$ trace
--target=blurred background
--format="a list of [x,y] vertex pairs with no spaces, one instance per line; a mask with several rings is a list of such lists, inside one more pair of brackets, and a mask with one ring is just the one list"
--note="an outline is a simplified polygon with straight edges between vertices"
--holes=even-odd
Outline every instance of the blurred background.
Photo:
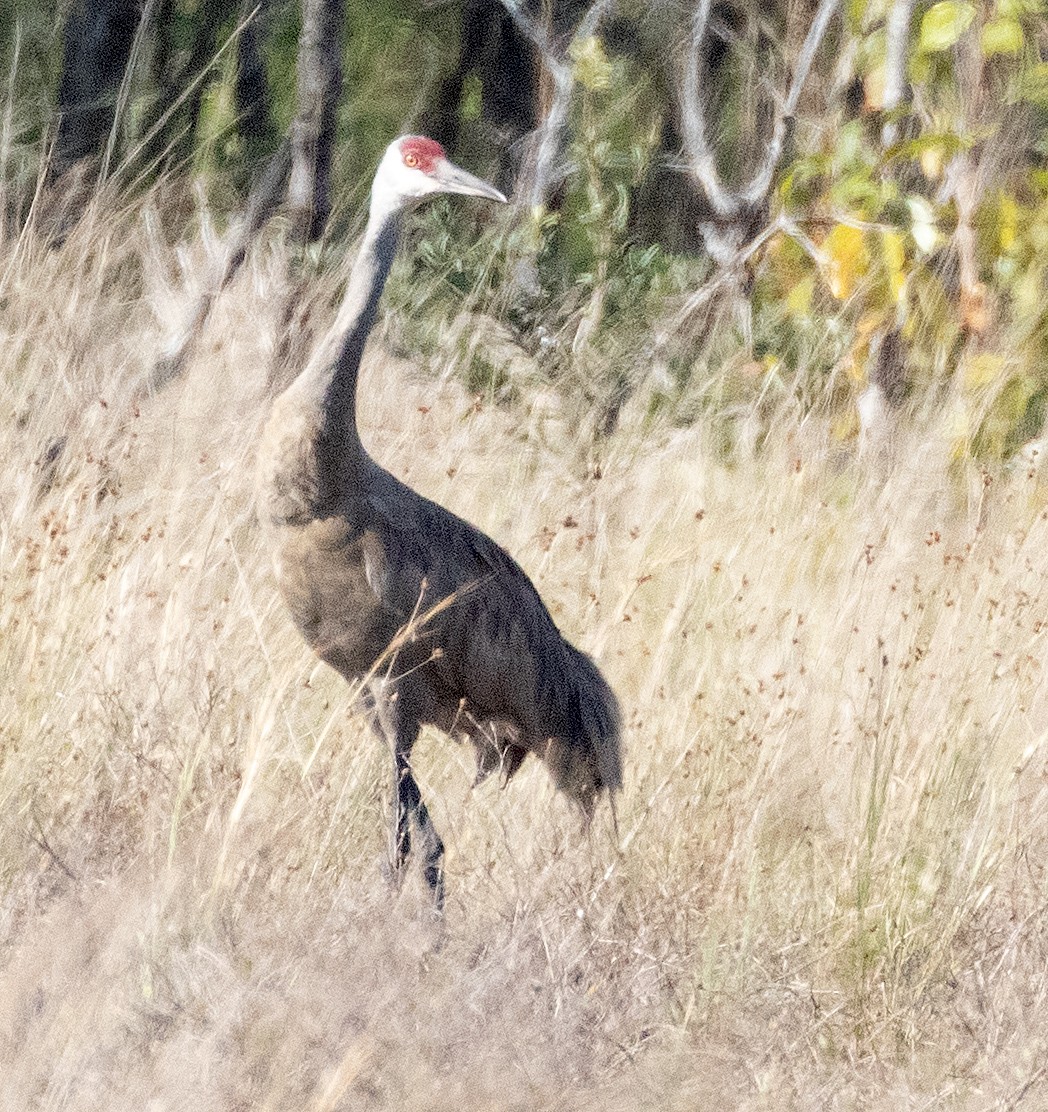
[[[9,238],[30,222],[60,241],[101,189],[126,200],[162,184],[164,234],[177,241],[205,211],[220,231],[256,206],[246,241],[279,236],[304,278],[337,264],[359,225],[368,183],[382,148],[405,130],[430,134],[473,171],[487,174],[517,202],[509,215],[438,203],[415,226],[412,259],[397,270],[389,302],[398,342],[453,369],[469,389],[505,404],[551,388],[577,409],[581,434],[598,439],[612,431],[625,403],[684,425],[713,410],[721,420],[725,452],[757,443],[779,401],[830,414],[840,443],[917,411],[949,411],[957,456],[995,462],[1041,436],[1048,388],[1043,290],[1048,234],[1046,26],[1039,0],[841,3],[515,0],[356,3],[352,0],[76,0],[66,3],[6,1],[0,44],[8,70],[0,170],[3,234]],[[289,298],[284,359],[300,307]]]

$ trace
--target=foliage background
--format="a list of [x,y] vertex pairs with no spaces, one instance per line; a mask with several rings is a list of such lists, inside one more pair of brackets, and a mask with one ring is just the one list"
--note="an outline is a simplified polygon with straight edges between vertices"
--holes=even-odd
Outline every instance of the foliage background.
[[[999,461],[1039,435],[1045,419],[1043,287],[1048,182],[1043,169],[1048,88],[1043,9],[1037,0],[916,4],[907,45],[910,100],[883,113],[889,2],[843,5],[818,52],[787,147],[757,226],[781,229],[744,258],[740,281],[703,300],[704,281],[723,279],[696,233],[705,202],[681,146],[681,63],[691,15],[680,4],[617,5],[594,38],[570,40],[583,6],[564,4],[550,11],[574,80],[562,164],[548,207],[491,224],[490,216],[441,206],[427,215],[392,290],[397,308],[425,306],[432,312],[403,314],[417,333],[403,340],[447,358],[442,322],[479,311],[498,319],[536,376],[582,404],[596,431],[609,427],[626,397],[642,391],[650,408],[684,424],[710,405],[722,411],[730,449],[734,416],[759,400],[789,395],[805,409],[831,407],[844,441],[860,429],[858,399],[877,371],[884,335],[892,334],[887,399],[952,409],[959,456]],[[390,136],[421,123],[458,66],[464,13],[456,6],[347,3],[336,159],[336,209],[320,266],[337,261],[357,224],[372,168]],[[174,69],[204,24],[219,23],[213,62],[197,75],[205,90],[199,123],[185,146],[187,122],[175,112],[159,139],[185,154],[165,180],[173,194],[192,181],[220,226],[241,211],[252,155],[236,127],[234,34],[242,15],[219,5],[170,0],[144,34],[118,127],[117,186],[148,184],[158,141],[142,142],[164,90],[150,66],[161,24]],[[703,71],[707,124],[725,182],[739,182],[760,157],[769,113],[782,93],[812,6],[715,4]],[[0,49],[11,63],[4,162],[4,214],[12,230],[24,220],[52,127],[62,48],[62,10],[11,0]],[[298,8],[274,3],[260,11],[275,140],[294,115]],[[506,155],[505,140],[484,116],[482,79],[470,71],[457,106],[457,157],[491,173]],[[456,367],[470,386],[513,398],[510,380],[523,359],[493,357],[465,340]],[[177,237],[192,227],[193,206],[181,205],[169,231]],[[541,86],[539,112],[551,94]]]

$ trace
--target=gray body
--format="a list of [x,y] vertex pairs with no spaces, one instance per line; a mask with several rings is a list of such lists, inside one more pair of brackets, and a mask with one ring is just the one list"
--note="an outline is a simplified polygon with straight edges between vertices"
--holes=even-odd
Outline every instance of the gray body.
[[430,723],[475,745],[479,779],[497,768],[507,780],[530,752],[545,760],[556,783],[590,814],[600,790],[621,787],[619,716],[615,697],[590,659],[563,639],[527,575],[499,545],[468,523],[410,489],[372,460],[359,441],[354,414],[357,371],[395,248],[400,204],[382,206],[377,177],[369,225],[335,326],[309,366],[275,402],[260,456],[259,509],[273,542],[276,579],[298,629],[317,654],[349,680],[370,679],[378,723],[395,754],[397,782],[394,863],[399,870],[410,848],[412,817],[422,837],[425,873],[440,902],[442,898],[442,847],[411,774],[410,755],[421,725]]

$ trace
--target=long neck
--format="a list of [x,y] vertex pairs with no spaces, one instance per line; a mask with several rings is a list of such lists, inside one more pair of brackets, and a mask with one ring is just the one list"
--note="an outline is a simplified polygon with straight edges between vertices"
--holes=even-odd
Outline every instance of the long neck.
[[317,407],[323,438],[333,447],[351,448],[359,446],[356,422],[356,392],[358,375],[366,342],[374,324],[378,304],[395,255],[399,228],[398,214],[373,203],[366,231],[334,324],[296,385],[312,405]]
[[394,257],[398,226],[397,212],[373,203],[368,226],[335,322],[304,371],[274,403],[260,450],[259,473],[260,509],[263,519],[274,525],[297,525],[343,511],[355,494],[368,463],[358,435],[355,410],[357,379],[363,352],[376,315],[377,306]]

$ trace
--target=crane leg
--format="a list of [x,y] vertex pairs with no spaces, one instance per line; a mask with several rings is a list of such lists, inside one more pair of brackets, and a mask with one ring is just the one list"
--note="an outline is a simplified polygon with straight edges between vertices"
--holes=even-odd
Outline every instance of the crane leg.
[[411,850],[411,821],[415,822],[422,858],[423,874],[433,894],[437,910],[443,910],[444,899],[443,844],[433,824],[419,790],[410,765],[410,748],[406,751],[398,749],[395,755],[396,779],[396,809],[394,839],[394,869],[400,873]]
[[437,910],[442,910],[444,902],[443,844],[434,826],[415,779],[411,765],[411,754],[423,720],[427,720],[425,688],[418,684],[388,684],[380,682],[370,685],[366,698],[376,713],[375,724],[393,750],[395,774],[391,864],[394,875],[400,877],[413,848],[420,857],[424,876],[433,894]]

